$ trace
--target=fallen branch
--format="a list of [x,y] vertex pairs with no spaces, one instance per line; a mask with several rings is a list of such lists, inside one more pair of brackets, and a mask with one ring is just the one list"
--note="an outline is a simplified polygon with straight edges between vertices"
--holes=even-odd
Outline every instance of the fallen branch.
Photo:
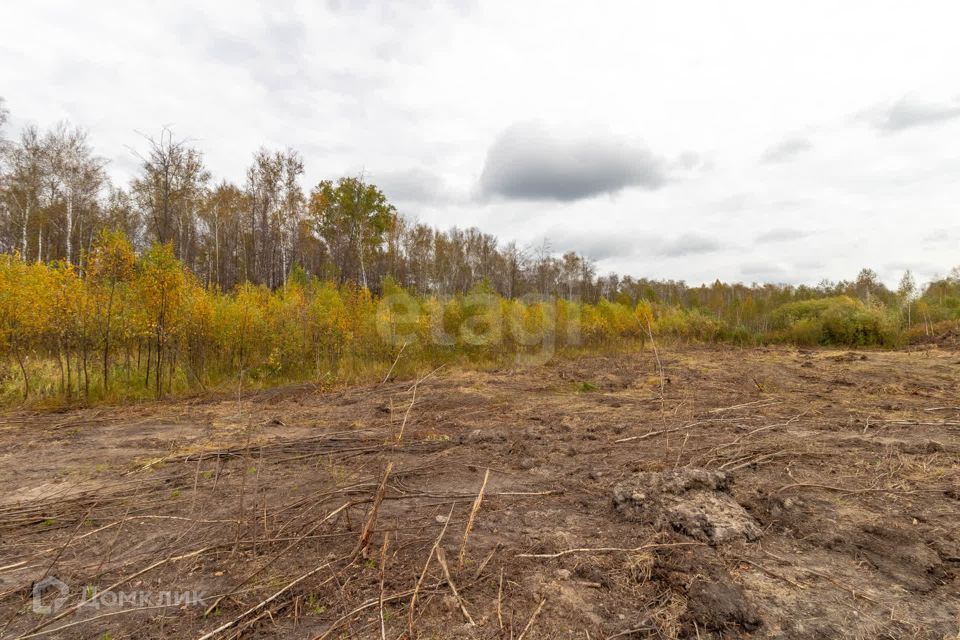
[[[311,638],[311,640],[326,640],[342,624],[358,613],[370,608],[376,606],[380,603],[380,599],[376,598],[366,602],[334,621],[325,632]],[[415,593],[415,589],[405,591],[382,598],[382,602],[385,603],[401,599]],[[431,589],[436,589],[443,586],[444,582],[442,581],[432,585]]]
[[640,633],[659,631],[658,627],[652,626],[648,626],[644,627],[640,627],[620,632],[607,637],[603,640],[612,640]]
[[596,548],[578,548],[570,549],[550,554],[519,554],[515,557],[522,558],[530,558],[553,559],[577,553],[635,553],[650,549],[697,545],[702,547],[706,543],[696,542],[681,542],[677,543],[653,543],[631,548],[608,547]]
[[703,421],[699,421],[683,425],[678,427],[667,429],[653,431],[637,436],[633,436],[614,440],[614,443],[623,443],[632,441],[641,440],[661,435],[672,433],[693,427],[714,422],[715,418]]
[[118,587],[154,569],[167,563],[198,556],[208,551],[230,545],[219,544],[205,547],[179,556],[172,556],[156,562],[116,582],[102,590],[98,590],[91,599],[81,599],[80,603],[69,608],[27,631],[26,635],[33,634],[42,629],[92,603]]
[[763,398],[755,401],[721,408],[716,408],[709,410],[709,413],[719,413],[748,407],[761,408],[754,405],[761,405],[764,407],[780,403],[778,401],[767,398]]
[[318,566],[311,570],[303,574],[276,592],[268,598],[255,605],[228,622],[213,630],[199,637],[198,640],[207,640],[232,627],[248,616],[258,611],[268,604],[272,602],[301,582],[321,571],[330,567],[334,563],[331,561]]
[[[208,616],[219,604],[224,598],[234,594],[240,588],[269,567],[288,552],[304,540],[309,538],[313,532],[326,522],[355,503],[347,502],[342,505],[327,515],[313,526],[303,535],[295,539],[288,545],[260,567],[248,575],[240,582],[234,586],[232,590],[223,596],[218,597],[204,612],[204,617]],[[272,540],[265,540],[262,542],[272,542]]]

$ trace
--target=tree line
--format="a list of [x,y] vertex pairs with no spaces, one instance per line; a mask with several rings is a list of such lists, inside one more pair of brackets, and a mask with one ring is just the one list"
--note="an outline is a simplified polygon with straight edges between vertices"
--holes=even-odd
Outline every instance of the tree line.
[[[960,268],[920,288],[908,271],[894,290],[867,268],[851,280],[809,286],[727,283],[691,286],[684,282],[599,274],[592,260],[573,252],[558,254],[547,244],[524,248],[473,228],[438,230],[402,217],[380,189],[360,175],[320,181],[307,192],[302,189],[303,159],[295,150],[257,150],[242,184],[213,180],[200,151],[168,130],[141,142],[139,173],[126,185],[112,185],[103,159],[94,155],[85,130],[63,122],[44,131],[28,125],[13,139],[2,139],[7,113],[0,100],[0,353],[0,399],[24,396],[105,398],[207,387],[238,376],[253,381],[350,379],[383,372],[405,348],[401,369],[462,358],[495,360],[546,348],[540,337],[552,335],[550,349],[617,344],[656,336],[699,341],[892,346],[957,330],[960,313]],[[390,323],[406,316],[415,345],[385,339],[383,317]],[[495,328],[496,338],[477,343],[475,327]],[[416,312],[403,314],[391,306],[398,299],[409,299]]]
[[[255,151],[242,184],[214,180],[201,151],[166,128],[156,137],[143,136],[138,148],[139,172],[127,185],[113,185],[106,171],[107,162],[93,153],[86,130],[63,121],[44,131],[33,125],[26,126],[15,139],[0,142],[0,251],[19,254],[23,260],[50,263],[61,259],[82,271],[93,243],[100,230],[123,231],[139,254],[155,243],[171,243],[175,257],[190,269],[204,285],[228,291],[245,282],[276,288],[284,285],[295,265],[314,277],[339,283],[355,282],[378,294],[386,276],[420,295],[449,295],[465,292],[483,280],[507,298],[533,293],[597,302],[601,298],[656,299],[673,304],[710,306],[716,311],[748,300],[773,302],[846,294],[889,302],[895,296],[867,269],[853,281],[806,287],[723,285],[690,288],[684,283],[599,273],[591,259],[571,251],[559,254],[547,243],[528,248],[498,239],[475,228],[440,230],[402,217],[380,189],[360,175],[321,181],[306,192],[300,183],[305,169],[301,155],[293,149]],[[7,114],[0,98],[0,135]]]

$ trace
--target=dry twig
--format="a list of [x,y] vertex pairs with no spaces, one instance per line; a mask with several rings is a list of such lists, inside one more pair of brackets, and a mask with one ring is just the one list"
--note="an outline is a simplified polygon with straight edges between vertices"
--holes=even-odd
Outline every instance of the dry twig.
[[537,608],[534,612],[527,624],[524,628],[520,635],[518,636],[517,640],[523,640],[523,639],[532,627],[536,619],[543,607],[547,599],[543,598],[540,602]]

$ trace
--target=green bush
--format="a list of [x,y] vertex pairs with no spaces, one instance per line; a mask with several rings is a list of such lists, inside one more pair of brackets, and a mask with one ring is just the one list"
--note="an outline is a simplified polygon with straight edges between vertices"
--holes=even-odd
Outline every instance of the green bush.
[[895,312],[882,307],[870,306],[846,296],[828,298],[787,303],[774,310],[771,318],[775,336],[781,341],[804,345],[881,346],[895,346],[902,342]]

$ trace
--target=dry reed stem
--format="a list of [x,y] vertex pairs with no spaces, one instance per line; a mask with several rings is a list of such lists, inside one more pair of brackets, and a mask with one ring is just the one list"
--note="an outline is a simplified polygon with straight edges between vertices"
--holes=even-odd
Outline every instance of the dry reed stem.
[[500,630],[502,631],[504,627],[502,616],[502,605],[503,583],[503,568],[501,565],[499,583],[496,607],[497,618]]
[[458,569],[462,568],[464,563],[467,542],[473,526],[475,518],[480,508],[484,496],[484,492],[488,482],[490,474],[490,469],[487,469],[484,476],[481,487],[471,509],[466,525],[462,542],[458,556]]
[[384,538],[380,553],[380,567],[379,600],[379,615],[381,636],[381,640],[386,640],[386,634],[384,608],[384,589],[385,575],[386,553],[389,542],[389,532],[385,532]]
[[452,579],[446,559],[445,554],[442,547],[438,547],[436,551],[437,558],[446,579],[448,586],[457,602],[462,614],[470,626],[476,626],[476,624],[466,608],[464,600],[460,595]]
[[653,543],[633,548],[616,548],[612,547],[592,548],[578,548],[570,549],[550,554],[519,554],[515,557],[522,558],[530,558],[553,559],[577,553],[615,553],[619,552],[628,553],[635,553],[649,549],[666,548],[682,546],[702,546],[706,543],[696,542],[680,542],[678,543]]
[[411,597],[408,613],[408,631],[411,638],[415,637],[414,634],[414,628],[415,606],[420,588],[426,576],[431,561],[442,541],[444,535],[451,520],[456,503],[455,501],[451,506],[448,515],[438,536],[431,548],[421,573],[417,581]]
[[387,482],[393,467],[393,462],[388,463],[378,488],[371,508],[363,528],[357,544],[351,555],[354,559],[367,547],[375,525],[379,509],[385,496]]

